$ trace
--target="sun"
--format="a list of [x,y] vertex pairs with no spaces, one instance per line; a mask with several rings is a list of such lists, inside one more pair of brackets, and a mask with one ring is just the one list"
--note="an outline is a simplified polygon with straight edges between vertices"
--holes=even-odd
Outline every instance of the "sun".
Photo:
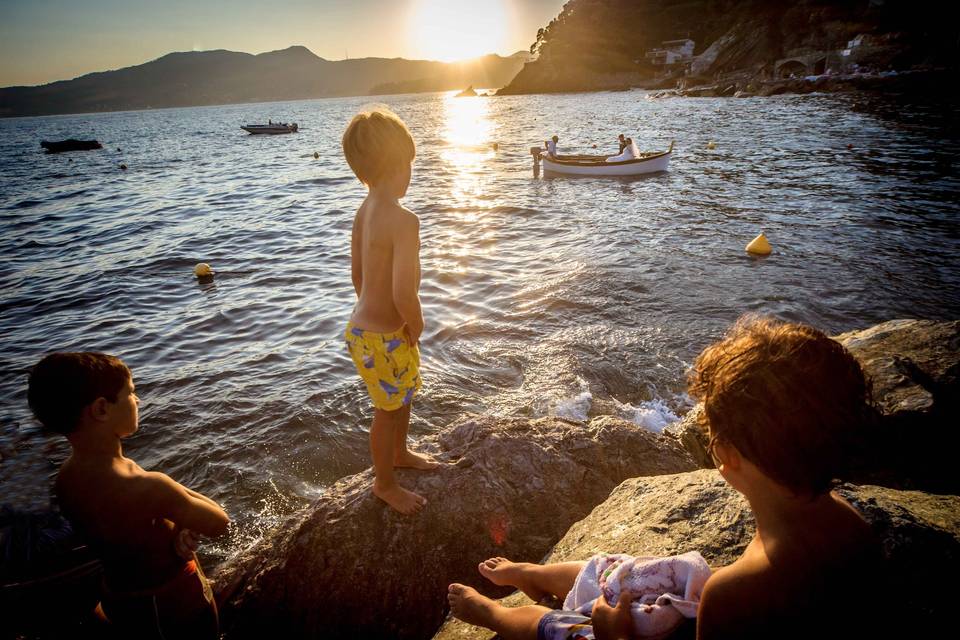
[[446,61],[463,60],[503,50],[507,38],[508,24],[504,0],[417,0],[411,12],[409,25],[410,49],[416,58]]

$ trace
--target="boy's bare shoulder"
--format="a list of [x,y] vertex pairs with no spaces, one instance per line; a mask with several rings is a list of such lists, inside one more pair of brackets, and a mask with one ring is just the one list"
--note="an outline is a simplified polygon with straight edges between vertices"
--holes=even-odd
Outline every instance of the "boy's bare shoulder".
[[749,558],[741,558],[732,564],[715,571],[705,585],[698,614],[698,640],[735,637],[754,623],[759,604],[768,600],[771,594],[777,591],[777,580],[769,564]]
[[408,209],[398,204],[391,204],[385,212],[385,217],[392,232],[398,237],[403,238],[411,236],[419,233],[420,221],[418,216]]

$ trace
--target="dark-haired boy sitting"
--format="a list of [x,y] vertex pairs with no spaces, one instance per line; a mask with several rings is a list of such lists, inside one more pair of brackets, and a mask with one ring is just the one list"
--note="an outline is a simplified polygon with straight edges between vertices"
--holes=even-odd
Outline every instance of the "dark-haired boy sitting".
[[[844,500],[831,490],[831,483],[844,469],[849,443],[872,417],[868,387],[858,362],[837,342],[809,326],[749,317],[738,322],[724,339],[706,349],[697,359],[690,380],[691,394],[703,401],[711,453],[723,478],[746,497],[756,518],[757,532],[739,560],[714,572],[705,583],[697,613],[697,637],[702,639],[887,637],[888,633],[870,628],[879,620],[871,613],[879,602],[881,552],[866,521]],[[453,614],[464,621],[494,629],[505,638],[595,638],[602,640],[634,637],[630,601],[622,599],[612,607],[600,596],[589,617],[573,611],[554,611],[538,606],[506,608],[463,585],[451,584],[448,597]],[[493,558],[479,565],[480,573],[496,584],[516,586],[535,599],[547,593],[564,598],[586,563],[529,564]],[[887,624],[898,616],[892,611]]]
[[59,470],[55,488],[62,512],[102,558],[104,569],[102,612],[125,636],[143,638],[218,638],[218,615],[211,591],[194,553],[197,543],[195,534],[216,537],[224,533],[230,520],[220,506],[208,498],[186,488],[162,473],[145,471],[122,453],[121,440],[135,433],[138,427],[138,403],[130,370],[119,358],[99,353],[52,353],[41,360],[30,373],[28,397],[32,412],[47,429],[61,433],[70,441],[72,453]]

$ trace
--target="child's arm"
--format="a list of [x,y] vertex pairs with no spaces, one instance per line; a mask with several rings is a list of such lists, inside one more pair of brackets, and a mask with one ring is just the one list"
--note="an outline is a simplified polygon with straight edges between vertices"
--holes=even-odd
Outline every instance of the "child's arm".
[[410,339],[415,345],[418,341],[424,326],[421,306],[418,293],[420,264],[419,259],[419,219],[414,215],[408,213],[402,217],[398,225],[393,248],[393,273],[392,292],[395,305],[407,327]]
[[164,474],[155,472],[146,474],[145,479],[149,483],[146,488],[147,497],[151,500],[159,514],[168,519],[181,529],[188,529],[209,537],[216,537],[224,534],[230,519],[222,508],[213,501],[187,489]]
[[362,290],[362,242],[360,241],[359,232],[357,228],[358,222],[357,217],[355,217],[352,230],[351,251],[351,268],[352,282],[358,299]]

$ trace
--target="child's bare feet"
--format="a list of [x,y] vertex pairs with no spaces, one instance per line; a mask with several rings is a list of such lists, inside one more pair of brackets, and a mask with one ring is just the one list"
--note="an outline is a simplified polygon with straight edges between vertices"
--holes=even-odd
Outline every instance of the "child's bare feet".
[[394,466],[410,468],[421,470],[429,470],[437,468],[439,464],[428,457],[420,454],[404,450],[396,455],[394,461]]
[[529,578],[529,572],[531,568],[536,566],[529,563],[516,563],[502,557],[497,557],[486,560],[478,565],[479,572],[486,578],[493,583],[500,586],[512,586],[522,590],[533,602],[538,602],[548,594],[544,591],[535,588]]
[[396,484],[391,485],[387,487],[383,487],[375,481],[373,487],[373,493],[395,510],[403,514],[409,515],[418,512],[426,503],[426,499],[419,495],[403,488]]
[[470,624],[489,628],[493,610],[498,604],[480,594],[473,588],[458,583],[454,583],[448,586],[448,601],[452,612],[455,617]]

